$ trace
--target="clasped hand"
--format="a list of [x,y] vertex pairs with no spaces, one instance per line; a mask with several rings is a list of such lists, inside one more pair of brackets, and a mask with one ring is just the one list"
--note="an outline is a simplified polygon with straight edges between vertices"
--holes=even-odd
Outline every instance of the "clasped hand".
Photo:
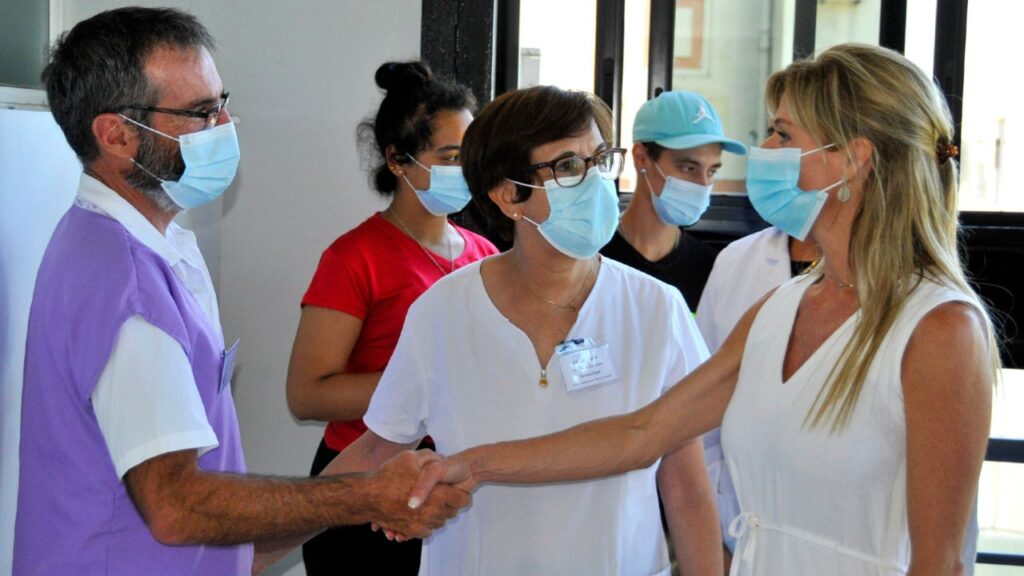
[[375,473],[377,487],[380,491],[379,506],[373,525],[374,529],[383,528],[390,539],[425,538],[434,530],[441,527],[461,509],[471,503],[468,467],[464,465],[446,464],[447,460],[432,451],[402,452],[384,463]]
[[470,494],[476,484],[467,463],[457,457],[447,459],[426,449],[414,453],[408,452],[396,456],[382,466],[378,473],[385,473],[385,468],[395,462],[395,466],[406,465],[395,461],[408,455],[415,458],[414,465],[418,474],[411,489],[406,494],[406,512],[410,512],[421,521],[413,524],[410,529],[396,523],[374,522],[372,526],[374,530],[382,529],[389,540],[404,541],[409,539],[426,537],[432,530],[440,527],[460,509],[470,504],[471,500]]

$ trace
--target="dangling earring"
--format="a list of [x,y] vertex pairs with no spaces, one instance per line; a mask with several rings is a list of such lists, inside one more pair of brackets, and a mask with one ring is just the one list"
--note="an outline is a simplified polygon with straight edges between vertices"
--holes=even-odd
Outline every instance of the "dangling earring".
[[845,203],[850,199],[851,193],[849,188],[845,180],[837,194],[837,198],[840,202]]

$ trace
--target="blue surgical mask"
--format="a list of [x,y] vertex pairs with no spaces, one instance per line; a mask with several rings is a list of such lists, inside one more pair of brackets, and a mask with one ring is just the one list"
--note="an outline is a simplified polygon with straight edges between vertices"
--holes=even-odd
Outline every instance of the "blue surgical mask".
[[[576,186],[565,188],[558,186],[555,180],[547,180],[544,184],[550,209],[548,217],[543,223],[538,223],[524,215],[524,219],[538,228],[539,233],[556,249],[570,257],[581,260],[593,257],[612,237],[618,225],[619,215],[617,194],[613,182],[602,178],[596,168],[590,168],[582,182]],[[509,180],[514,183],[534,188],[542,187]]]
[[830,144],[807,152],[797,148],[787,148],[769,149],[757,147],[750,147],[747,167],[746,186],[749,199],[762,218],[798,240],[805,240],[827,199],[827,191],[843,184],[841,180],[821,190],[804,191],[798,187],[802,157],[835,146]]
[[664,223],[671,226],[689,226],[697,222],[709,206],[712,185],[702,185],[674,177],[665,175],[658,165],[652,162],[659,173],[666,180],[660,195],[654,194],[645,170],[642,174],[651,192],[654,208],[660,220]]
[[185,167],[183,174],[177,181],[164,180],[153,174],[145,167],[131,159],[138,166],[161,182],[161,187],[177,205],[186,210],[211,202],[222,195],[232,182],[236,174],[240,156],[240,152],[234,124],[230,122],[216,126],[210,129],[182,135],[176,138],[131,119],[121,114],[126,120],[162,136],[178,142]]
[[402,177],[409,186],[413,189],[421,203],[427,211],[436,216],[445,216],[462,210],[472,198],[460,166],[453,166],[435,165],[429,168],[419,162],[409,154],[410,159],[422,168],[430,171],[430,187],[425,190],[415,189],[403,173]]

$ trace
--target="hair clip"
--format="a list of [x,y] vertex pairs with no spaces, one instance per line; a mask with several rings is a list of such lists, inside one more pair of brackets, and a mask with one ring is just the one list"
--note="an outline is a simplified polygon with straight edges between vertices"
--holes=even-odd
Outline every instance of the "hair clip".
[[954,158],[958,156],[959,152],[958,146],[947,142],[945,143],[941,142],[937,144],[936,152],[939,165],[943,164],[951,158]]

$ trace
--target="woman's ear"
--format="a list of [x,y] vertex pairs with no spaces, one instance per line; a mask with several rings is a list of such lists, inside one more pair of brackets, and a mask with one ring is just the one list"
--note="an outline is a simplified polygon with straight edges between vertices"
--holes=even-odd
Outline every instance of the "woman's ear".
[[874,148],[873,144],[866,138],[862,137],[858,137],[851,140],[848,144],[848,152],[849,174],[848,179],[853,179],[859,176],[863,177],[870,173],[873,167],[872,161]]
[[518,192],[517,185],[507,180],[503,180],[487,193],[490,198],[505,216],[513,220],[521,219],[522,213],[518,199]]
[[404,171],[402,164],[400,155],[396,147],[392,144],[386,147],[384,153],[388,168],[396,177],[402,175]]

